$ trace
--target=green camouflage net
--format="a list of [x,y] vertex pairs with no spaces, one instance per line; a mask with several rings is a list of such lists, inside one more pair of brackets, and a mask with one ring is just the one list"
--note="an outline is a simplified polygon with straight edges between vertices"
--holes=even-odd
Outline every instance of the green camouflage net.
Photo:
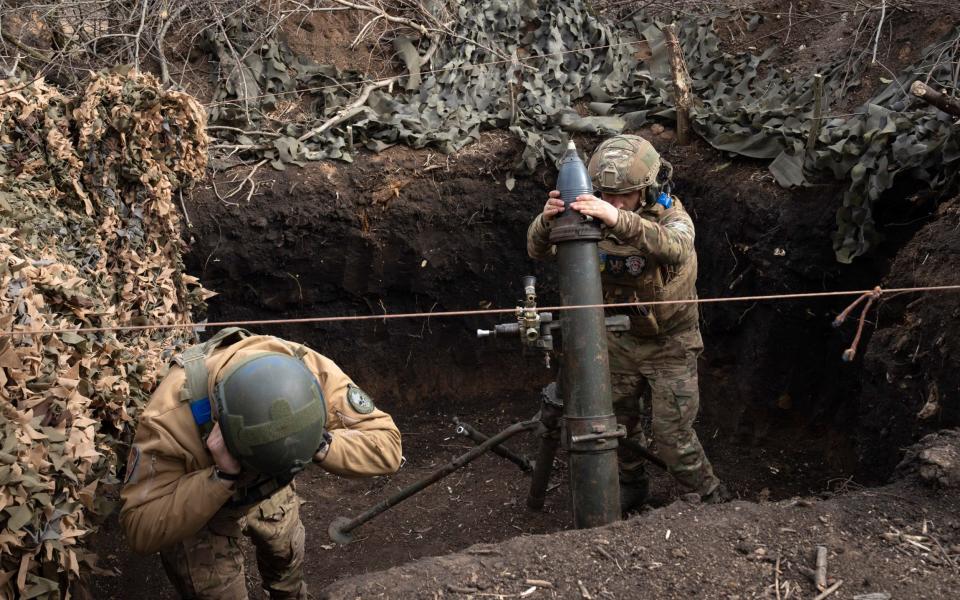
[[[279,168],[285,163],[324,158],[350,160],[353,144],[378,152],[398,142],[416,148],[429,146],[449,154],[478,138],[482,130],[508,128],[526,144],[515,170],[528,173],[543,161],[555,161],[571,131],[606,134],[635,129],[652,118],[674,120],[673,91],[661,25],[638,15],[616,27],[598,19],[583,0],[488,0],[459,6],[454,35],[439,48],[426,72],[420,73],[417,51],[407,39],[394,42],[410,73],[391,89],[376,89],[350,119],[300,141],[317,124],[333,117],[353,100],[365,80],[358,72],[345,73],[294,56],[282,43],[270,41],[246,57],[242,71],[233,67],[223,39],[211,35],[210,44],[229,78],[220,85],[211,120],[252,130],[244,119],[259,123],[263,112],[275,109],[278,93],[324,86],[313,102],[314,122],[287,125],[279,137],[238,136],[235,142],[257,148]],[[839,260],[846,263],[867,251],[877,238],[871,206],[901,173],[917,179],[932,187],[948,186],[955,181],[958,133],[943,114],[925,106],[904,110],[904,89],[921,74],[945,84],[958,56],[944,56],[960,33],[927,51],[921,64],[915,65],[850,119],[832,119],[823,124],[813,154],[803,151],[814,107],[812,79],[796,79],[775,69],[761,68],[774,49],[759,55],[721,53],[712,20],[684,17],[677,26],[698,104],[692,114],[695,130],[717,149],[754,158],[772,159],[771,171],[782,186],[806,185],[826,176],[849,182],[833,243]],[[843,98],[859,79],[844,57],[823,70],[825,98]],[[237,20],[227,31],[241,54],[260,41]],[[635,57],[641,40],[649,47],[651,56],[642,62]],[[579,103],[594,112],[588,117],[575,110]],[[253,97],[246,107],[235,99]],[[935,56],[943,65],[933,70]]]
[[[206,295],[195,278],[183,274],[178,215],[172,200],[174,189],[202,176],[206,166],[205,112],[196,101],[184,94],[162,91],[153,76],[95,76],[80,99],[68,99],[41,82],[0,81],[0,290],[0,331],[11,332],[138,323],[164,324],[189,323],[193,307],[200,307]],[[183,345],[190,330],[139,331],[0,336],[0,598],[54,598],[84,595],[81,574],[93,567],[95,556],[84,546],[97,521],[110,511],[117,479],[137,415],[162,373],[170,350]]]

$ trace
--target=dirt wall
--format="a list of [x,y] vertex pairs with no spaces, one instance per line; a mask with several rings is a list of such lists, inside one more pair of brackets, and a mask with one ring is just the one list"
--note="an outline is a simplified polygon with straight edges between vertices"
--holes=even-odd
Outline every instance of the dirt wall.
[[[191,207],[194,239],[188,264],[207,286],[222,293],[211,305],[211,319],[277,318],[451,310],[515,306],[522,274],[538,275],[541,304],[557,301],[553,266],[534,263],[525,255],[524,232],[555,175],[547,170],[519,181],[511,192],[504,185],[506,163],[514,149],[491,138],[454,160],[398,148],[348,165],[312,165],[301,170],[267,174],[250,203],[230,207],[201,189]],[[830,321],[852,298],[713,304],[703,306],[702,325],[707,347],[701,366],[702,411],[700,433],[718,441],[813,455],[827,470],[820,477],[858,472],[866,481],[882,481],[898,458],[897,445],[871,443],[874,425],[860,426],[862,365],[842,363],[840,356],[853,337],[853,325],[834,330]],[[646,132],[676,167],[676,190],[697,224],[701,298],[869,288],[881,281],[901,240],[892,238],[874,257],[846,267],[835,262],[829,238],[839,194],[832,187],[788,193],[774,184],[761,164],[732,164],[701,143],[682,149]],[[537,355],[525,357],[514,340],[477,340],[474,331],[510,317],[487,316],[272,326],[263,331],[305,342],[331,356],[387,407],[424,411],[453,397],[479,402],[495,396],[531,400],[550,376]],[[899,402],[897,390],[888,390],[883,405]],[[913,431],[899,431],[899,446],[910,441]],[[579,146],[588,152],[597,140],[583,139]]]

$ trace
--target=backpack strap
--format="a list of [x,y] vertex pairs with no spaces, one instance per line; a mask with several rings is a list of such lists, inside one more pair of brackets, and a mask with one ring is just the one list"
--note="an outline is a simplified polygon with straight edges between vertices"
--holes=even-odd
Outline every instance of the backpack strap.
[[189,402],[194,419],[205,437],[213,427],[211,406],[208,396],[208,384],[209,374],[205,361],[208,355],[226,342],[233,343],[253,335],[248,331],[237,327],[230,327],[219,331],[207,341],[188,348],[174,358],[174,362],[185,370],[186,381],[180,392],[180,402]]

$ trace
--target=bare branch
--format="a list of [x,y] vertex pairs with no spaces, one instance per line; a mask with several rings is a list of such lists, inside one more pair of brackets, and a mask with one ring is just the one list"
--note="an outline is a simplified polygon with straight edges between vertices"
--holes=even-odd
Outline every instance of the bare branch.
[[343,6],[374,13],[391,22],[407,26],[418,31],[424,36],[429,37],[429,31],[425,26],[410,19],[389,14],[385,10],[363,3],[356,3],[345,0],[332,0]]
[[910,90],[913,95],[947,113],[954,116],[960,116],[960,99],[954,98],[939,92],[920,81],[915,81],[911,86]]
[[364,105],[373,90],[389,86],[397,81],[399,77],[393,77],[369,84],[364,87],[359,97],[353,102],[345,107],[334,116],[320,125],[310,130],[298,138],[298,141],[302,142],[316,135],[320,134],[337,125],[351,118],[364,110]]
[[141,11],[139,27],[135,35],[134,48],[134,67],[136,71],[140,71],[140,62],[139,58],[140,54],[140,40],[145,26],[147,11],[147,0],[142,0],[142,9]]

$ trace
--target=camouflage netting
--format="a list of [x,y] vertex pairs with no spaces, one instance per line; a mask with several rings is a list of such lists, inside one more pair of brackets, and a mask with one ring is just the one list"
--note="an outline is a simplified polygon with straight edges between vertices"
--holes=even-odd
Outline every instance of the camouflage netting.
[[113,75],[96,76],[79,99],[68,99],[41,82],[0,81],[0,301],[0,477],[0,598],[70,597],[85,594],[79,576],[93,565],[95,556],[85,548],[85,538],[107,512],[136,417],[164,368],[165,352],[182,345],[190,330],[15,335],[15,331],[108,326],[133,323],[170,324],[189,322],[192,308],[201,306],[207,292],[182,271],[179,218],[172,200],[175,189],[202,176],[208,159],[204,109],[188,95],[162,91],[154,77]]
[[[672,87],[661,25],[638,15],[616,27],[597,19],[583,0],[489,0],[459,7],[454,40],[442,44],[430,64],[431,71],[420,73],[416,50],[403,38],[394,42],[411,73],[391,89],[376,89],[348,121],[299,141],[303,135],[350,103],[364,80],[358,72],[345,73],[294,56],[282,43],[268,42],[247,57],[242,72],[231,67],[233,58],[221,37],[212,36],[210,42],[228,78],[220,87],[211,120],[250,129],[247,114],[256,122],[276,107],[279,93],[299,89],[325,87],[314,98],[315,123],[288,125],[280,137],[237,136],[237,143],[257,146],[279,169],[287,162],[324,158],[351,159],[351,142],[377,152],[396,143],[453,152],[477,138],[481,130],[508,128],[527,144],[516,169],[530,172],[540,161],[556,159],[569,132],[607,133],[635,129],[651,118],[674,120]],[[812,79],[792,79],[790,74],[762,67],[772,50],[760,56],[722,54],[712,20],[684,17],[679,24],[679,35],[699,104],[692,114],[696,131],[718,149],[755,158],[774,159],[770,170],[783,186],[806,185],[826,176],[849,182],[833,243],[839,260],[846,263],[867,251],[878,238],[871,207],[898,175],[906,175],[934,188],[955,184],[960,134],[944,114],[923,105],[908,109],[904,90],[920,76],[945,85],[954,79],[950,66],[956,62],[958,31],[926,52],[922,62],[908,70],[851,118],[826,120],[812,155],[804,151],[814,105]],[[828,115],[830,101],[843,98],[859,80],[858,65],[845,56],[822,70]],[[262,42],[237,20],[228,31],[235,47],[244,50]],[[636,58],[641,39],[653,54],[643,62]],[[574,108],[580,101],[595,113],[583,118]],[[256,96],[246,107],[235,99]]]

